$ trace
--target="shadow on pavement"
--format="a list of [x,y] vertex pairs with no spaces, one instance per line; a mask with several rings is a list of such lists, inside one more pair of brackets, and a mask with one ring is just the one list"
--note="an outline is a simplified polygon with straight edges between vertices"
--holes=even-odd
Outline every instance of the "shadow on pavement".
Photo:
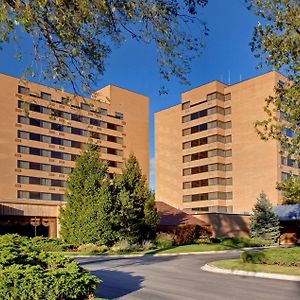
[[110,257],[93,258],[75,259],[84,269],[87,265],[98,264],[96,263],[102,264],[109,263],[110,265],[115,264],[119,267],[133,266],[144,265],[149,265],[162,262],[168,262],[168,261],[176,259],[176,256],[163,256],[157,257],[150,255],[145,255],[141,257],[134,257],[134,256],[129,258],[127,257],[118,257],[114,258]]
[[126,295],[130,293],[138,290],[141,288],[141,284],[144,280],[144,277],[135,275],[132,275],[132,273],[128,272],[109,270],[98,270],[96,271],[92,271],[91,273],[101,279],[103,281],[99,285],[95,293],[95,296],[100,297],[106,299],[115,299]]

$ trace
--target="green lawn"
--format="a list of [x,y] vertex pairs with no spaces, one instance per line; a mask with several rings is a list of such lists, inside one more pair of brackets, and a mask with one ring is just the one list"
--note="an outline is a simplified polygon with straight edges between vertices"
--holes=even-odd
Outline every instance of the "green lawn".
[[166,249],[161,249],[153,250],[147,253],[148,254],[165,254],[180,253],[197,252],[216,251],[238,249],[238,247],[234,248],[220,244],[191,244],[189,245],[176,246]]
[[291,275],[299,275],[300,277],[300,268],[298,267],[290,267],[274,265],[256,264],[249,263],[245,263],[240,259],[232,259],[228,260],[223,260],[212,262],[211,261],[210,265],[220,268],[234,270],[240,270],[254,272],[258,272],[273,273]]

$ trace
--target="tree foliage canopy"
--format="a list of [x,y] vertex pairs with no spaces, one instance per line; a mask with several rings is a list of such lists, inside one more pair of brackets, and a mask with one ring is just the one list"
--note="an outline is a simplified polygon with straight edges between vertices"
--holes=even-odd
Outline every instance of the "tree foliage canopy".
[[[94,0],[33,0],[29,1],[19,0],[0,0],[0,45],[11,40],[17,41],[17,35],[20,29],[26,32],[32,40],[34,52],[34,60],[28,71],[32,76],[35,63],[45,63],[42,73],[47,78],[51,78],[55,83],[71,81],[74,85],[74,77],[81,77],[81,86],[85,88],[90,87],[90,82],[95,80],[97,74],[103,75],[105,68],[105,62],[114,47],[123,43],[130,38],[148,44],[154,44],[157,50],[157,60],[160,70],[160,74],[163,79],[168,80],[173,76],[177,77],[182,83],[187,83],[186,76],[190,69],[190,63],[194,56],[200,54],[203,47],[203,35],[209,33],[206,25],[196,17],[198,7],[205,6],[209,0],[162,0],[136,0],[132,1],[114,0],[106,0],[102,1]],[[197,23],[199,35],[194,36],[187,27],[192,23]],[[22,53],[20,48],[20,58]]]
[[67,184],[67,203],[65,208],[61,210],[60,219],[62,236],[67,242],[75,244],[99,243],[111,246],[113,244],[119,241],[124,240],[135,243],[154,238],[156,230],[159,220],[159,216],[155,208],[155,204],[154,197],[147,186],[146,179],[142,174],[139,164],[135,156],[131,154],[125,165],[122,174],[115,176],[113,182],[109,179],[107,171],[107,165],[100,160],[97,146],[91,144],[86,152],[82,154],[76,162],[76,166],[70,175]]
[[69,176],[67,183],[67,187],[66,196],[67,200],[66,207],[62,209],[60,214],[61,230],[62,237],[68,242],[75,244],[80,244],[100,242],[105,244],[113,240],[114,236],[110,220],[113,210],[113,205],[110,188],[110,183],[107,174],[107,165],[100,160],[98,151],[96,146],[90,145],[87,151],[85,152],[77,159],[75,168]]
[[118,231],[121,239],[125,239],[134,243],[154,238],[157,225],[159,221],[159,217],[156,211],[154,197],[147,186],[146,177],[143,176],[138,162],[135,156],[131,154],[128,159],[121,175],[117,175],[114,180],[115,208]]
[[250,233],[251,237],[256,238],[262,238],[270,241],[275,242],[280,235],[279,226],[279,222],[278,218],[273,210],[272,205],[267,198],[266,194],[262,192],[257,200],[258,200],[253,209],[253,213],[250,218]]
[[283,204],[300,204],[300,180],[299,176],[292,176],[287,179],[284,180],[277,184],[277,189],[283,192]]
[[281,143],[281,148],[283,153],[300,161],[300,55],[300,4],[299,0],[246,0],[249,4],[249,6],[257,15],[263,19],[263,23],[258,23],[255,29],[251,46],[255,56],[261,58],[261,65],[265,64],[276,70],[283,70],[287,75],[290,82],[280,83],[275,88],[275,96],[266,98],[266,105],[265,110],[267,114],[267,119],[256,122],[256,128],[262,139],[278,139]]

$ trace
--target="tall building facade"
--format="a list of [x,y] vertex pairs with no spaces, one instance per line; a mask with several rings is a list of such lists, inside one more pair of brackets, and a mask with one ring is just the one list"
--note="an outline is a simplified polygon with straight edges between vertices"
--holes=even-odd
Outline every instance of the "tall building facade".
[[12,77],[0,73],[0,163],[1,167],[0,178],[0,210],[2,226],[17,226],[21,224],[40,228],[40,226],[47,227],[50,236],[57,236],[59,231],[57,219],[60,205],[63,203],[67,177],[74,167],[76,158],[86,147],[88,143],[99,144],[100,158],[108,162],[108,170],[110,174],[120,173],[124,162],[130,153],[134,153],[139,161],[143,172],[148,178],[149,170],[149,155],[148,150],[149,120],[148,97],[111,85],[105,87],[96,92],[90,99]]
[[257,135],[254,125],[257,120],[263,120],[267,117],[264,111],[265,99],[269,96],[274,95],[274,88],[277,83],[286,79],[277,72],[270,72],[229,86],[216,80],[183,93],[181,103],[168,109],[155,113],[155,153],[156,199],[191,213],[214,212],[222,212],[247,213],[251,211],[260,193],[264,191],[272,203],[276,204],[280,202],[280,194],[275,183],[288,176],[289,172],[297,172],[298,165],[292,160],[280,155],[280,145],[276,140],[262,141]]

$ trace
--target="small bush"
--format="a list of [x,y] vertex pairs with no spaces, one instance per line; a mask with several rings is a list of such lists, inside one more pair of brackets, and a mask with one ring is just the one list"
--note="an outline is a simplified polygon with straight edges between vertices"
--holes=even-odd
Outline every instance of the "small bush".
[[78,263],[67,257],[38,250],[33,244],[31,239],[14,235],[5,235],[0,237],[0,299],[13,300],[25,300],[29,299],[34,300],[44,299],[46,300],[69,299],[75,299],[82,300],[91,296],[100,281],[98,278],[90,274],[79,266]]
[[200,238],[195,241],[197,244],[213,244],[212,240],[210,239],[212,238]]
[[138,248],[136,245],[132,245],[126,240],[121,240],[113,245],[110,249],[112,251],[118,253],[124,253],[128,252],[133,251]]
[[289,266],[300,267],[300,248],[288,248],[286,249],[268,249],[261,251],[247,251],[241,254],[241,258],[245,263],[260,264],[276,265],[285,266]]
[[66,243],[58,239],[51,239],[43,237],[35,237],[27,241],[32,244],[32,248],[43,251],[54,252],[59,252],[74,248],[74,246]]
[[174,239],[175,245],[181,245],[190,244],[196,240],[199,236],[198,230],[199,232],[199,226],[195,225],[182,225],[180,226],[179,226],[173,231],[174,235]]
[[77,250],[80,252],[93,253],[102,253],[108,251],[108,247],[104,245],[100,245],[100,246],[90,243],[88,244],[86,244],[79,246]]
[[157,247],[163,249],[172,247],[174,243],[174,240],[173,235],[172,235],[168,233],[164,233],[162,232],[157,235],[154,242]]
[[156,249],[156,245],[150,241],[146,241],[148,240],[144,241],[143,241],[141,246],[144,251]]

